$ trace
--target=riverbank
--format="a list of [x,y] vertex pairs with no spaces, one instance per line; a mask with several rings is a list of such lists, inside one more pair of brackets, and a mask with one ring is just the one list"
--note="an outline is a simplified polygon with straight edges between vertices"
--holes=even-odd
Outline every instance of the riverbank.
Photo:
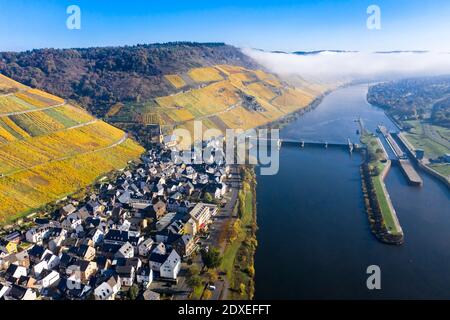
[[254,265],[254,258],[257,246],[256,233],[257,229],[256,216],[256,179],[254,167],[250,166],[241,166],[242,183],[242,187],[239,192],[238,211],[238,217],[230,228],[228,243],[223,254],[222,261],[220,268],[226,275],[229,288],[227,296],[222,297],[225,299],[238,299],[240,300],[253,299],[255,290],[254,283],[255,270]]
[[360,141],[366,145],[365,158],[360,170],[362,181],[362,189],[364,196],[364,201],[372,232],[379,240],[385,243],[398,245],[404,243],[404,234],[400,224],[395,210],[385,185],[384,181],[391,167],[391,161],[387,159],[387,155],[381,143],[377,137],[364,131]]

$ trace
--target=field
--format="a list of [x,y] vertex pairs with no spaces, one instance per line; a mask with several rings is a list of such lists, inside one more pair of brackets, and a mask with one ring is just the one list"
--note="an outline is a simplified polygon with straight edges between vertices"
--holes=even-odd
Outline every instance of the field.
[[22,90],[27,88],[27,87],[15,81],[0,74],[0,93],[4,93],[15,92],[18,90]]
[[186,84],[184,80],[178,75],[165,75],[165,77],[174,87],[178,89],[184,87]]
[[194,68],[189,71],[188,74],[189,77],[196,82],[212,82],[224,80],[219,71],[219,70],[213,67],[202,67],[200,68]]
[[432,158],[436,158],[450,152],[450,148],[448,147],[450,144],[450,129],[446,129],[446,128],[428,124],[424,124],[419,121],[410,121],[405,122],[413,128],[406,134],[406,136],[409,142],[417,149],[423,149],[426,157]]
[[[98,178],[113,170],[125,167],[130,160],[137,159],[144,149],[128,138],[124,132],[102,121],[98,120],[81,108],[67,104],[62,99],[38,90],[22,88],[24,90],[11,95],[0,97],[0,124],[0,223],[10,222],[47,204],[71,194],[92,183]],[[6,87],[7,80],[0,78],[0,83],[8,90],[13,90],[13,87]],[[20,111],[20,114],[4,115],[12,111]]]
[[[420,149],[424,150],[425,158],[436,159],[450,153],[450,129],[417,121],[408,121],[404,122],[412,128],[405,135],[405,136],[410,144],[416,149]],[[450,164],[446,163],[437,163],[428,165],[430,167],[446,177],[450,177]]]

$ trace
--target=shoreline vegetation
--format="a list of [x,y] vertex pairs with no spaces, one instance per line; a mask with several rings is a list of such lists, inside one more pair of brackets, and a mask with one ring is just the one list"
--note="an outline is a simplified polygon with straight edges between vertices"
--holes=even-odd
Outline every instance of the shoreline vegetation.
[[255,290],[254,281],[255,272],[254,259],[257,245],[256,234],[257,230],[256,213],[256,176],[254,166],[247,165],[243,165],[240,170],[242,178],[242,186],[239,192],[235,210],[237,210],[237,219],[233,220],[232,224],[228,226],[228,235],[227,244],[223,254],[222,261],[220,268],[226,275],[229,287],[228,296],[223,297],[224,299],[249,300],[253,299]]
[[362,132],[361,141],[366,147],[364,154],[364,161],[360,168],[360,172],[362,180],[362,190],[364,197],[364,202],[372,233],[382,242],[389,244],[400,245],[404,242],[404,234],[384,183],[384,180],[391,167],[391,161],[387,157],[382,145],[376,136],[364,130]]

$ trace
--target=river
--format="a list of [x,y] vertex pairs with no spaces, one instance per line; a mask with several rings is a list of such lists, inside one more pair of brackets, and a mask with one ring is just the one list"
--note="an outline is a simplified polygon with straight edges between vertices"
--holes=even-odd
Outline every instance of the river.
[[[362,156],[337,148],[305,147],[282,146],[280,153],[280,170],[276,176],[258,176],[257,196],[258,246],[255,259],[256,279],[255,299],[450,299],[450,195],[447,189],[438,181],[421,172],[424,183],[423,188],[409,186],[399,168],[393,167],[385,181],[405,235],[405,243],[401,246],[386,245],[378,241],[370,231],[368,220],[364,208],[359,171]],[[375,131],[377,125],[381,123],[395,131],[394,126],[381,109],[372,106],[366,102],[367,86],[359,85],[340,89],[326,96],[318,107],[289,124],[280,133],[280,137],[318,141],[345,142],[349,138],[354,142],[358,142],[357,125],[354,120],[361,117],[369,130]],[[367,275],[366,270],[369,265],[378,265],[381,269],[381,290],[368,290],[366,284]]]

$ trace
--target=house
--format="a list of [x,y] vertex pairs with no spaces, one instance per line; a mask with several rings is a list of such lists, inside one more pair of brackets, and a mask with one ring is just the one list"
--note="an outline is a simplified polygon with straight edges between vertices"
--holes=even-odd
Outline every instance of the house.
[[174,250],[172,250],[170,254],[166,257],[166,259],[160,268],[160,277],[163,278],[176,279],[181,265],[181,259],[178,253]]
[[29,254],[27,250],[25,250],[15,254],[15,260],[16,258],[15,264],[22,266],[28,269],[30,265],[30,261]]
[[70,275],[74,274],[78,275],[82,282],[85,283],[89,280],[91,276],[95,274],[97,271],[97,266],[96,262],[84,260],[76,260],[75,262],[66,269],[66,274],[70,276]]
[[47,226],[44,226],[40,227],[36,227],[31,229],[27,231],[25,236],[27,241],[31,243],[36,243],[38,244],[42,242],[42,241],[46,236],[50,228]]
[[7,254],[17,253],[17,242],[12,241],[0,240],[0,251],[2,251],[6,253]]
[[95,246],[99,244],[103,241],[104,237],[104,232],[99,229],[91,229],[93,230],[92,234],[89,234],[89,235],[92,240]]
[[160,200],[159,200],[154,204],[153,205],[153,209],[155,213],[156,217],[156,219],[158,219],[163,216],[166,212],[166,204],[164,201]]
[[217,206],[210,204],[201,203],[197,203],[194,208],[193,208],[189,214],[195,222],[197,231],[203,229],[210,221],[211,217],[215,215],[217,212]]
[[22,276],[27,276],[27,269],[24,267],[13,264],[10,264],[4,275],[5,279],[9,279],[13,282],[15,282]]
[[139,255],[144,257],[148,256],[149,252],[150,252],[154,242],[151,238],[149,238],[144,241],[138,246],[138,251]]
[[42,259],[43,262],[44,260],[47,264],[47,268],[50,270],[57,268],[60,262],[60,258],[56,255],[52,253],[48,252],[46,253],[45,253]]
[[117,293],[120,291],[121,285],[120,277],[116,275],[115,275],[113,276],[112,276],[106,281],[100,284],[94,291],[94,295],[96,300],[114,300]]
[[128,242],[126,242],[126,243],[122,245],[115,255],[116,257],[129,258],[133,258],[134,256],[134,247]]
[[59,236],[55,238],[50,240],[48,244],[48,248],[54,253],[59,253],[57,252],[60,247],[65,239],[66,239],[65,234],[60,234]]
[[21,242],[22,238],[22,236],[20,232],[18,231],[13,231],[4,237],[3,240],[7,242],[14,242],[18,244]]
[[165,278],[176,279],[181,265],[181,259],[178,253],[174,249],[168,254],[162,254],[154,252],[153,251],[149,258],[149,263],[152,270],[159,272],[161,278]]
[[68,231],[77,229],[78,226],[81,226],[82,222],[82,220],[78,218],[76,214],[74,216],[70,215],[63,221],[61,225],[64,229]]
[[126,266],[117,266],[116,268],[116,272],[119,277],[120,277],[121,285],[123,286],[127,286],[129,287],[133,285],[135,277],[135,269],[134,267],[129,265],[124,265]]
[[193,236],[189,234],[185,234],[183,235],[179,235],[176,240],[175,239],[172,243],[173,250],[174,249],[183,257],[189,256],[194,250],[195,248],[195,244]]
[[32,271],[33,269],[33,274],[38,278],[40,277],[42,273],[46,270],[49,270],[47,261],[43,260],[33,266]]
[[188,235],[195,236],[197,233],[197,225],[196,221],[192,218],[190,218],[184,225],[183,229],[185,234],[190,234]]
[[84,244],[83,244],[78,247],[71,247],[68,252],[69,255],[72,255],[80,258],[84,260],[91,261],[95,258],[96,254],[96,250],[94,247]]
[[30,276],[22,276],[18,279],[17,284],[19,285],[26,288],[35,288],[36,286],[36,279]]
[[143,237],[138,235],[139,234],[131,231],[126,231],[114,229],[112,229],[108,231],[108,232],[105,236],[103,242],[107,244],[122,245],[128,242],[134,246],[135,247],[136,247],[143,241]]
[[137,282],[143,286],[144,288],[148,288],[152,282],[153,280],[153,271],[148,264],[147,266],[142,267],[137,274]]
[[41,279],[40,283],[43,288],[45,288],[49,287],[53,285],[58,282],[60,278],[60,274],[57,272],[53,270],[46,275],[46,276]]
[[77,210],[76,208],[73,204],[69,204],[65,206],[60,210],[60,214],[64,216],[66,216],[76,211]]
[[28,288],[24,288],[20,286],[16,285],[12,285],[10,289],[4,294],[3,298],[6,300],[36,300],[37,296],[35,291],[32,289]]
[[32,264],[36,264],[40,262],[45,255],[49,253],[52,254],[52,253],[50,250],[46,249],[42,246],[38,245],[34,245],[28,252],[29,259]]

